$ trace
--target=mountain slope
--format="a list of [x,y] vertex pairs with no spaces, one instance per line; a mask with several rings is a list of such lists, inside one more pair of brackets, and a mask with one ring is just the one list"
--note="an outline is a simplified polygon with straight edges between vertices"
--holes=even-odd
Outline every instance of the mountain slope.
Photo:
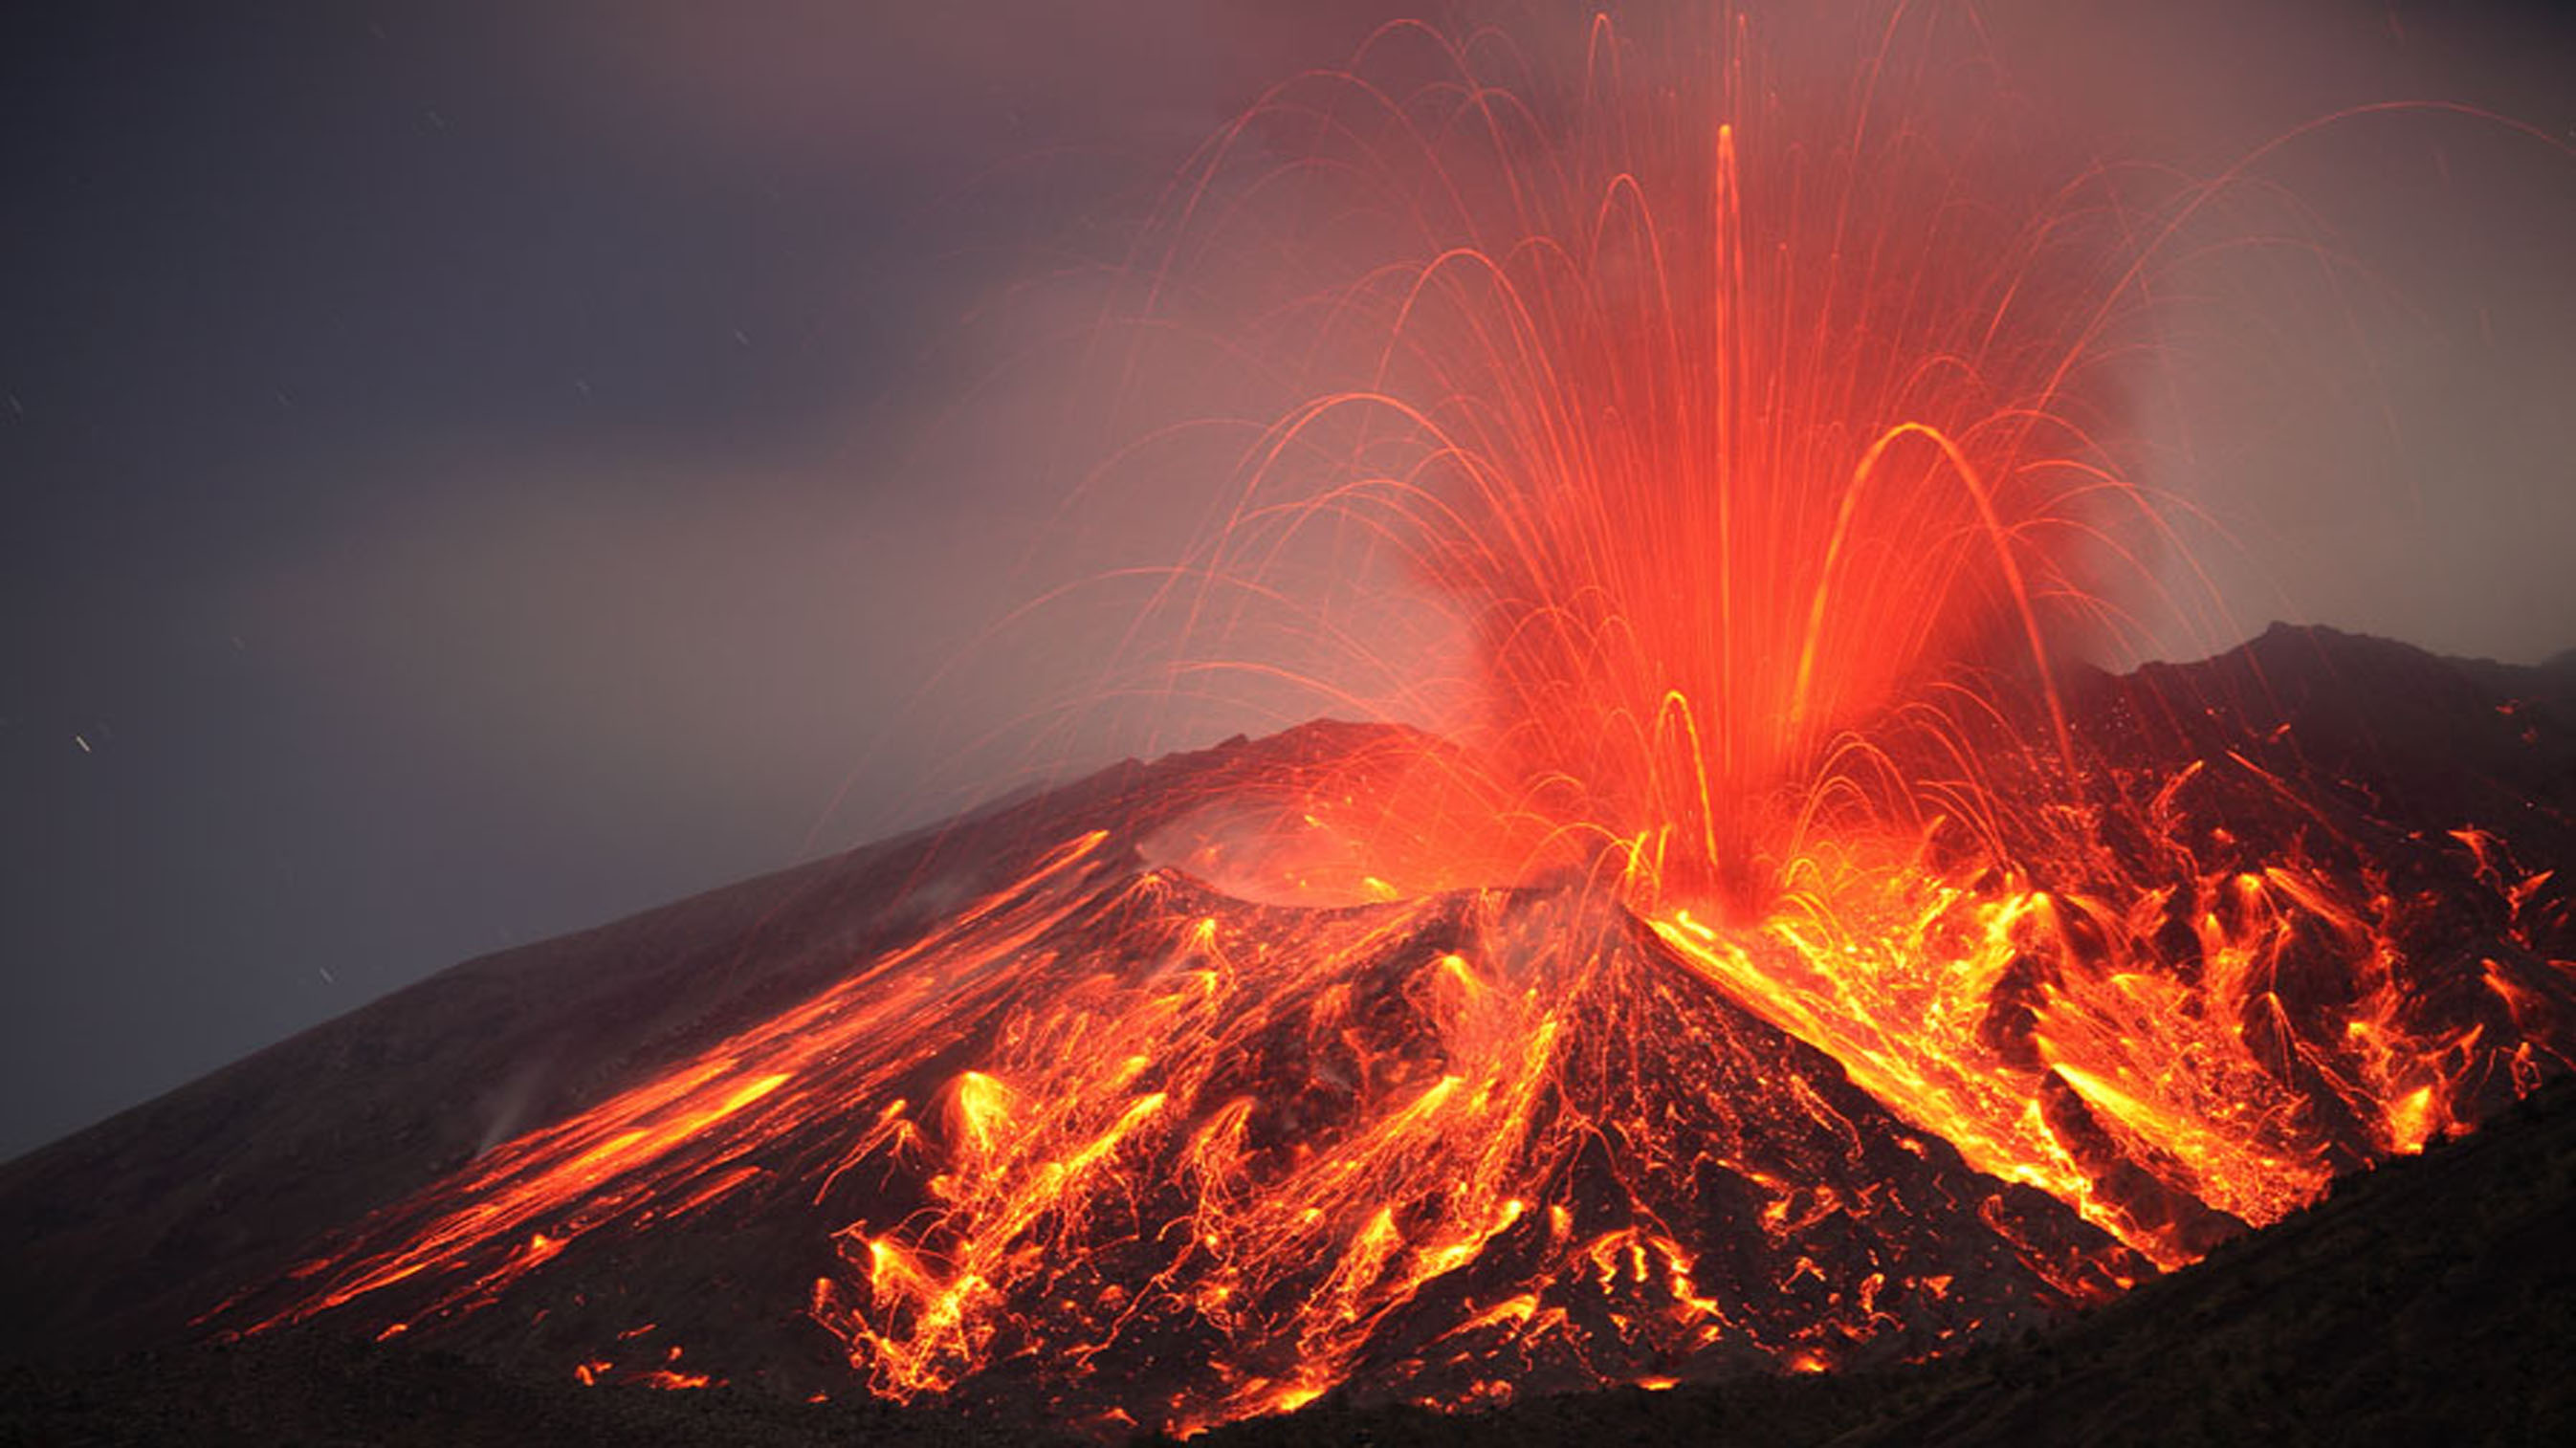
[[1932,831],[1902,867],[1755,925],[1644,913],[1575,875],[1399,891],[1333,854],[1326,825],[1294,817],[1396,788],[1444,747],[1398,728],[1322,724],[1112,771],[933,830],[454,970],[0,1169],[1,1360],[80,1362],[247,1333],[239,1364],[346,1343],[572,1381],[914,1399],[999,1422],[1186,1429],[1326,1399],[1474,1406],[1567,1389],[1819,1368],[1865,1371],[2052,1321],[2282,1212],[2328,1179],[2508,1109],[2576,1053],[2576,741],[2556,674],[2453,661],[2323,630],[2277,630],[2220,659],[2069,685],[2080,759],[2028,748],[2008,717],[1960,748],[1960,797],[2048,801],[1993,820],[1982,865]]
[[1615,1442],[1646,1444],[1725,1443],[1734,1448],[1982,1448],[1986,1445],[2563,1444],[2576,1434],[2576,1261],[2576,1081],[2560,1080],[2470,1137],[2341,1181],[2327,1201],[2061,1327],[1918,1368],[1813,1381],[1779,1379],[1540,1400],[1469,1419],[1398,1410],[1335,1410],[1234,1425],[1200,1440],[1217,1448],[1274,1448],[1365,1441],[1392,1448],[1470,1443],[1536,1448]]
[[[1790,1376],[1543,1397],[1468,1416],[1326,1400],[1293,1415],[1226,1426],[1194,1441],[1220,1448],[1281,1448],[1365,1442],[1384,1448],[1558,1448],[1607,1442],[1769,1448],[1892,1448],[1909,1444],[2566,1443],[2576,1431],[2576,1264],[2576,1080],[2558,1082],[2469,1137],[2344,1181],[2319,1205],[2062,1327],[1917,1368],[1822,1377]],[[0,1369],[0,1442],[255,1445],[343,1441],[469,1448],[537,1441],[625,1444],[719,1443],[767,1448],[863,1442],[893,1445],[1034,1444],[1056,1440],[931,1412],[861,1402],[793,1403],[745,1390],[684,1394],[580,1386],[557,1374],[529,1375],[442,1354],[396,1354],[295,1334],[69,1369]]]
[[186,1340],[190,1321],[249,1282],[283,1269],[326,1233],[455,1169],[487,1147],[595,1103],[702,1045],[809,995],[861,959],[918,939],[955,900],[1008,879],[1042,848],[1032,823],[1050,811],[1144,812],[1152,802],[1222,787],[1223,776],[1323,746],[1330,729],[1263,744],[1121,765],[1030,802],[721,889],[594,929],[465,962],[0,1167],[0,1301],[0,1359],[81,1357]]

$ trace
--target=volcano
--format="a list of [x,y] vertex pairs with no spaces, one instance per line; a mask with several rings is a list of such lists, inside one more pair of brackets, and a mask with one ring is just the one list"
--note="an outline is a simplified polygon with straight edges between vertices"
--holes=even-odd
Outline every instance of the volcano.
[[[2443,659],[2378,639],[2282,626],[2218,659],[2073,680],[2061,692],[2082,769],[2051,792],[2066,816],[1961,861],[1939,844],[1750,922],[1638,905],[1580,873],[1417,891],[1373,875],[1339,823],[1406,789],[1442,745],[1403,727],[1325,723],[1112,769],[917,833],[570,937],[467,963],[9,1165],[0,1176],[10,1359],[67,1358],[286,1334],[480,1359],[580,1382],[884,1399],[1087,1432],[1184,1431],[1333,1398],[1471,1407],[1534,1394],[1916,1361],[2094,1305],[2315,1198],[2331,1179],[2471,1128],[2576,1062],[2576,673]],[[2051,767],[1997,719],[1996,770]]]

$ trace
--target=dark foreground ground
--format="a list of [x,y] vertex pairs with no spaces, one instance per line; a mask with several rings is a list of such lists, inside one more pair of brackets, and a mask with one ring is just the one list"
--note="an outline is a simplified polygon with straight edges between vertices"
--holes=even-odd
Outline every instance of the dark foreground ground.
[[[1244,1423],[1198,1440],[1222,1448],[1326,1444],[1428,1445],[1721,1444],[1763,1448],[1997,1444],[2576,1444],[2576,1081],[2561,1080],[2469,1138],[2343,1181],[2327,1202],[2086,1317],[1941,1364],[1873,1375],[1762,1379],[1536,1400],[1474,1417],[1324,1404],[1287,1418]],[[126,1358],[101,1368],[0,1370],[0,1444],[413,1444],[457,1448],[510,1444],[962,1445],[1061,1442],[999,1425],[868,1403],[799,1404],[726,1389],[662,1392],[512,1375],[452,1357],[293,1337]]]

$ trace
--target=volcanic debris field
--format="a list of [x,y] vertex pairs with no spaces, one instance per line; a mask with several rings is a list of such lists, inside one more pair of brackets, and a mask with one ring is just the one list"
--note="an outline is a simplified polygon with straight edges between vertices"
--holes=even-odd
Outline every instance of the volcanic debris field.
[[[1013,1442],[1212,1430],[1216,1441],[2274,1442],[2567,1441],[2576,984],[2566,864],[2576,851],[2576,671],[2461,662],[2331,631],[2280,628],[2220,659],[2071,684],[2098,837],[2097,879],[1987,878],[1933,891],[1876,977],[1940,955],[1921,997],[1850,994],[1796,929],[1735,935],[1559,877],[1484,889],[1396,889],[1240,821],[1261,801],[1353,799],[1438,749],[1404,730],[1327,724],[1110,771],[927,831],[451,971],[0,1168],[7,1435],[21,1442]],[[2123,901],[2110,872],[2126,863],[2180,881]],[[2155,828],[2123,841],[2111,803],[2144,793]]]
[[[2341,1182],[2326,1201],[2080,1319],[1919,1368],[1828,1377],[1791,1376],[1553,1396],[1463,1417],[1407,1408],[1350,1409],[1328,1400],[1291,1416],[1223,1427],[1199,1440],[1215,1445],[1721,1443],[1760,1448],[1918,1444],[2565,1443],[2576,1430],[2576,1248],[2576,1085],[2561,1080],[2466,1138]],[[579,1385],[444,1355],[384,1353],[320,1332],[237,1345],[137,1354],[85,1369],[14,1367],[0,1381],[0,1433],[29,1444],[529,1443],[815,1445],[1073,1444],[1076,1440],[882,1404],[800,1404],[737,1388],[685,1393]]]

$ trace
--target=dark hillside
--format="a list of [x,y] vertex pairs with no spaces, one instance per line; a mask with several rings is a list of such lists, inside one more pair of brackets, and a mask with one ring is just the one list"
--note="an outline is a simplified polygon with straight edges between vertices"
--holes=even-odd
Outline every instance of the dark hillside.
[[[1344,1409],[1328,1401],[1289,1417],[1249,1421],[1192,1440],[1216,1448],[1297,1448],[1320,1444],[1467,1445],[1711,1444],[1742,1448],[1896,1448],[1900,1445],[2075,1444],[2564,1444],[2576,1435],[2576,1175],[2576,1081],[2561,1080],[2468,1138],[2342,1181],[2328,1201],[2061,1328],[1918,1369],[1850,1376],[1753,1378],[1653,1393],[1634,1389],[1540,1399],[1464,1417],[1408,1408]],[[441,1354],[377,1354],[321,1334],[126,1358],[100,1371],[19,1368],[0,1377],[0,1444],[438,1444],[466,1448],[523,1443],[802,1445],[1022,1444],[1052,1441],[936,1413],[861,1403],[796,1404],[744,1391],[666,1393],[522,1376]]]

